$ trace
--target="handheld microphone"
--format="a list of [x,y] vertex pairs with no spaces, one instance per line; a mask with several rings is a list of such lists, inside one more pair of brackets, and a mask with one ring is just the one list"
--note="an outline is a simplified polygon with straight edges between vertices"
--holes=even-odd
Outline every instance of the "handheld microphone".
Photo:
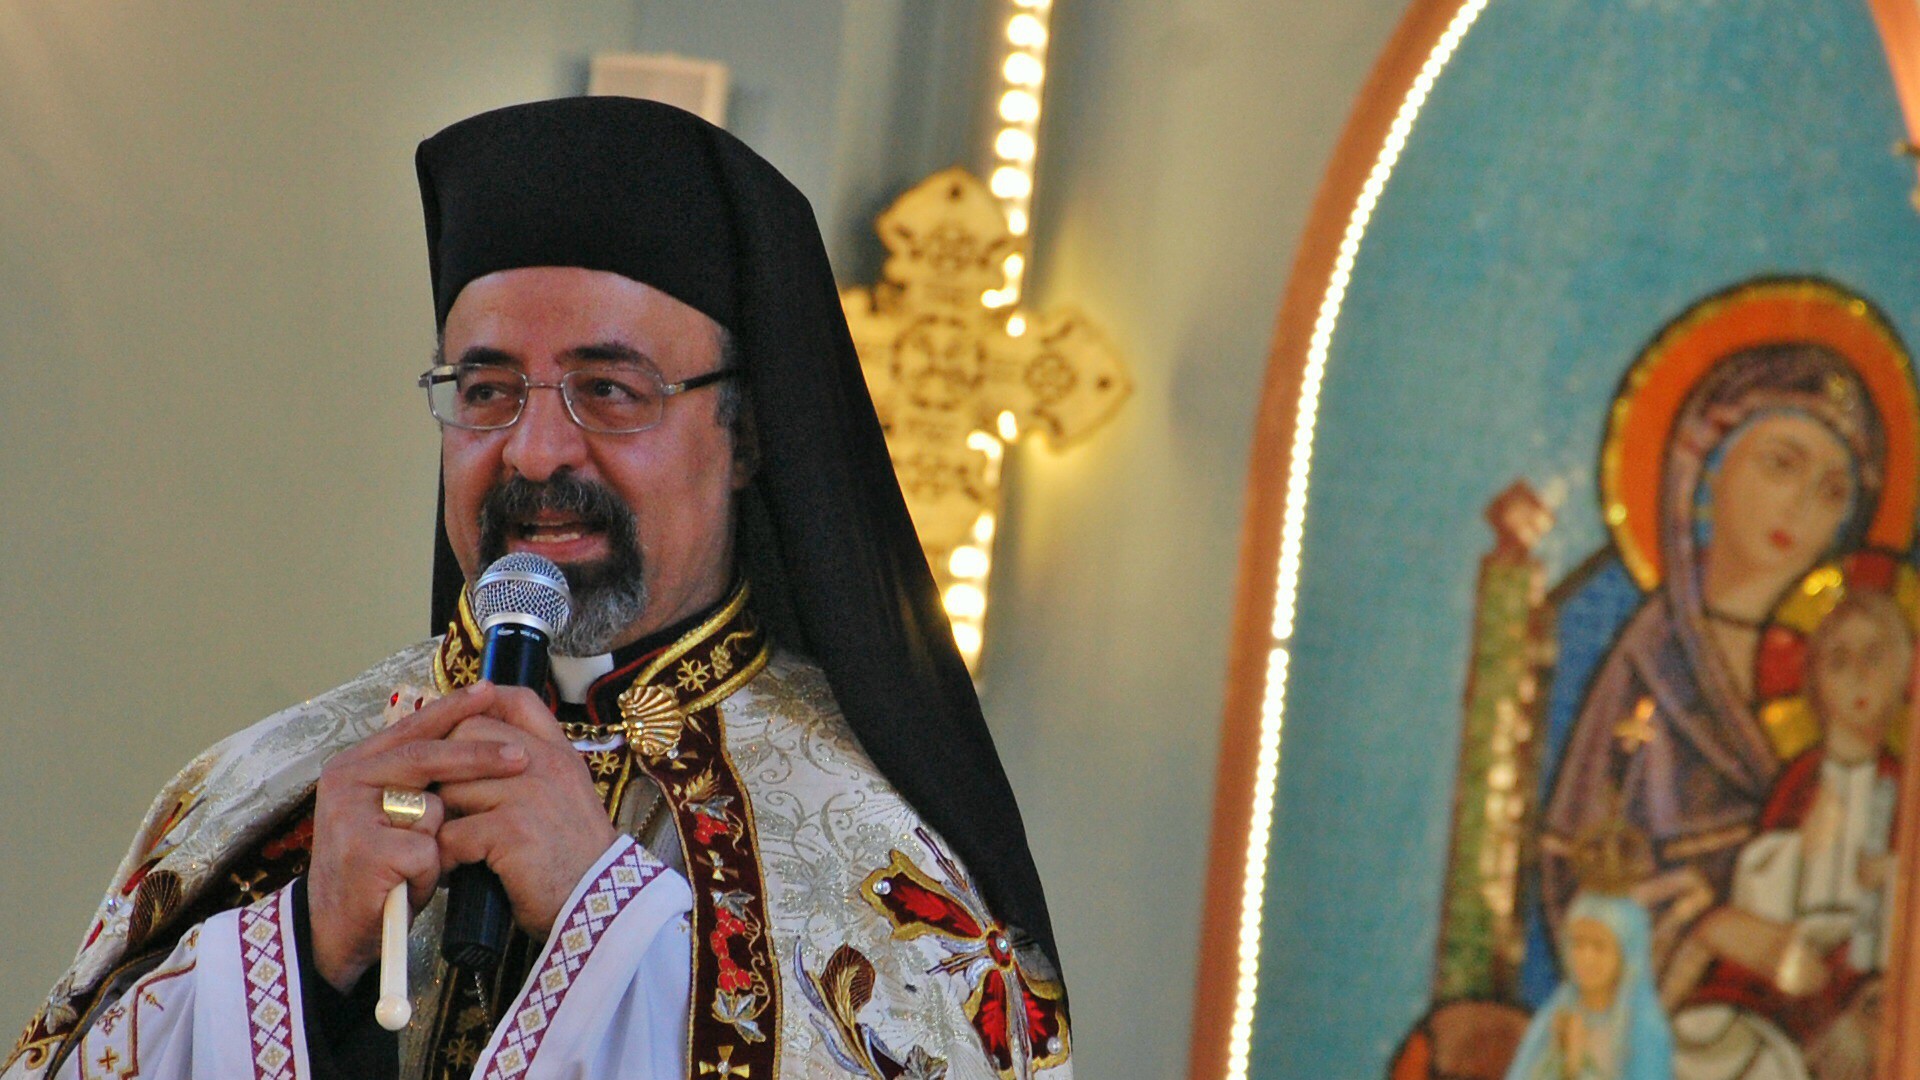
[[[570,613],[570,591],[562,571],[551,561],[537,554],[516,552],[496,560],[481,574],[472,591],[472,612],[484,636],[480,677],[497,685],[541,689],[547,683],[549,642],[566,626]],[[479,973],[491,972],[499,963],[513,921],[509,901],[497,876],[483,863],[463,865],[452,872],[440,954],[449,962]]]

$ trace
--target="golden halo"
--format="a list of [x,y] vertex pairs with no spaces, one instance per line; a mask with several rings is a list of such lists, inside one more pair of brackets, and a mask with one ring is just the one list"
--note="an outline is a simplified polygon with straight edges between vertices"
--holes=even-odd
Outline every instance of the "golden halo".
[[1605,520],[1627,569],[1643,589],[1653,590],[1664,576],[1659,540],[1659,503],[1666,457],[1679,413],[1689,394],[1720,359],[1746,348],[1775,343],[1813,343],[1827,346],[1848,361],[1863,383],[1879,415],[1885,435],[1884,483],[1864,543],[1888,550],[1905,552],[1913,540],[1920,457],[1920,404],[1908,355],[1891,326],[1873,305],[1833,284],[1819,279],[1761,279],[1741,284],[1701,301],[1660,331],[1630,368],[1612,405],[1601,455],[1601,490]]

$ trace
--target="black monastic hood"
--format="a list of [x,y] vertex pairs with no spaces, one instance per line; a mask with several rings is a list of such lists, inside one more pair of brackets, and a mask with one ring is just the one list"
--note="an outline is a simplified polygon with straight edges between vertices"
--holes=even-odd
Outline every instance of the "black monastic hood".
[[[574,266],[615,272],[660,289],[708,315],[731,331],[744,370],[761,457],[758,475],[741,494],[739,550],[758,611],[775,637],[819,662],[851,727],[879,770],[965,861],[997,917],[1032,936],[1057,965],[1058,955],[1041,887],[1016,805],[897,484],[813,214],[804,196],[744,143],[693,115],[658,103],[615,97],[580,97],[509,107],[461,121],[422,143],[417,155],[439,326],[464,285],[490,272],[529,266]],[[464,582],[441,521],[435,538],[433,631],[447,627]]]

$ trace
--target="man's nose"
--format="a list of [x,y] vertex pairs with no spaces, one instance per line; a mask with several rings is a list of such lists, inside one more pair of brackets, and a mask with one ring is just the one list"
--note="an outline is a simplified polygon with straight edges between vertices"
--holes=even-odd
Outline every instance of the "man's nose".
[[530,389],[521,416],[511,429],[503,454],[504,463],[522,477],[534,482],[544,482],[564,468],[579,468],[584,464],[586,455],[585,432],[573,422],[558,389],[539,387]]

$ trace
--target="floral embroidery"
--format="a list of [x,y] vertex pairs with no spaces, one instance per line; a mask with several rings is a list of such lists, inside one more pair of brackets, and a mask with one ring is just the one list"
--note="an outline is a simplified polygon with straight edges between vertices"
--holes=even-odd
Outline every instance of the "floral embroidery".
[[1064,1062],[1070,1054],[1070,1035],[1064,1008],[1064,991],[1058,982],[1031,973],[1018,961],[1008,929],[990,917],[985,905],[959,869],[923,828],[915,833],[933,854],[952,888],[922,871],[897,849],[892,851],[890,865],[867,876],[861,890],[863,899],[892,924],[894,937],[902,941],[931,936],[948,954],[930,969],[930,973],[953,974],[972,984],[966,1013],[990,1061],[1002,1077],[1013,1077],[1023,1049],[1037,1070]]
[[793,962],[801,989],[821,1016],[812,1017],[814,1026],[837,1063],[850,1071],[864,1074],[872,1080],[942,1080],[947,1074],[947,1063],[915,1045],[904,1057],[890,1048],[873,1028],[858,1021],[858,1013],[872,1000],[876,974],[869,958],[849,945],[838,947],[818,976],[809,973],[797,951]]
[[694,693],[703,692],[713,677],[713,669],[706,663],[690,658],[681,663],[679,667],[676,682],[681,689]]

